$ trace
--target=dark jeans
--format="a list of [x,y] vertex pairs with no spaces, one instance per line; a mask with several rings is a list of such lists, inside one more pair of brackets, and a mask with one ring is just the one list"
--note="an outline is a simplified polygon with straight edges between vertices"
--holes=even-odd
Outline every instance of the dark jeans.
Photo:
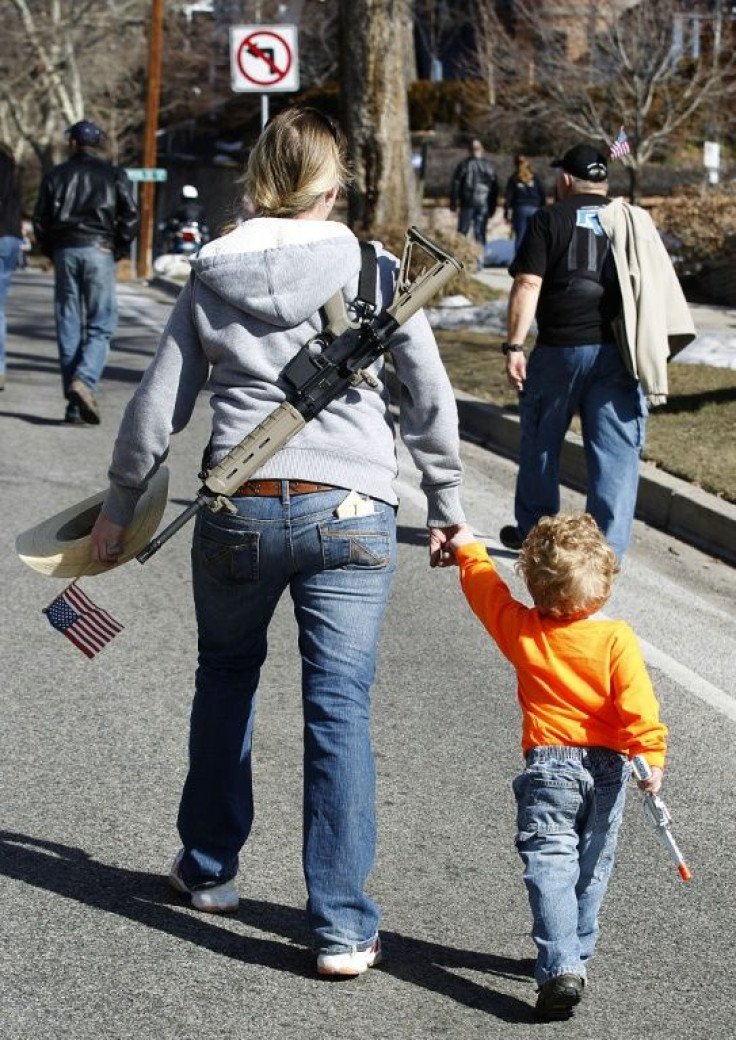
[[486,230],[489,217],[489,213],[486,207],[477,208],[471,207],[463,207],[459,209],[457,230],[460,234],[466,235],[471,227],[475,241],[482,245],[486,244]]
[[536,346],[530,356],[524,388],[519,395],[521,434],[519,469],[516,488],[515,513],[519,532],[524,537],[541,516],[559,513],[560,457],[565,436],[575,412],[580,414],[587,470],[587,494],[586,509],[595,519],[619,558],[623,557],[629,543],[637,496],[640,457],[644,444],[647,408],[639,383],[626,371],[616,344],[605,343],[566,347]]

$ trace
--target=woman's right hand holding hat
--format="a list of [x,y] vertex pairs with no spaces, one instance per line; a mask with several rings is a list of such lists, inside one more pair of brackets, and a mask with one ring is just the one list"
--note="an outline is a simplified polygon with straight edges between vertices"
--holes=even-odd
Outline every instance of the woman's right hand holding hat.
[[122,535],[124,528],[110,520],[101,513],[95,523],[90,535],[92,544],[91,554],[93,562],[115,564],[122,551]]

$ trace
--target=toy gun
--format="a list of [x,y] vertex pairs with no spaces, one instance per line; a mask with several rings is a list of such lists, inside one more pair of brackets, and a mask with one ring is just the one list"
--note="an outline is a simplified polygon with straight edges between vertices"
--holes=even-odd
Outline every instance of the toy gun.
[[[688,881],[693,876],[670,830],[672,819],[670,812],[662,799],[657,795],[651,792],[642,792],[645,818],[654,829],[667,850],[672,860],[677,867],[680,876],[683,881]],[[635,755],[631,761],[634,775],[637,781],[645,781],[652,775],[651,770],[646,758],[642,755]]]
[[[389,348],[389,342],[394,332],[429,301],[463,267],[459,261],[413,227],[407,231],[394,297],[388,308],[377,317],[372,306],[360,321],[353,322],[348,319],[342,294],[338,293],[325,303],[326,327],[302,347],[281,373],[281,380],[287,385],[287,398],[213,468],[200,474],[203,483],[194,502],[135,557],[143,564],[202,508],[235,512],[229,497],[325,407],[349,388],[364,382],[373,387],[379,385],[369,369]],[[415,244],[433,259],[434,263],[411,280],[409,274]]]

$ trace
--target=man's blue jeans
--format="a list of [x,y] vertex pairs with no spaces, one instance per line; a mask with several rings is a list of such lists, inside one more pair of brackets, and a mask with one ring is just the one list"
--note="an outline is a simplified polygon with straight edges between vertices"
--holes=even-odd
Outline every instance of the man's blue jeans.
[[4,375],[6,367],[6,331],[5,302],[12,275],[17,266],[21,248],[21,239],[14,236],[0,236],[0,375]]
[[112,251],[95,246],[61,248],[54,251],[55,285],[55,319],[64,395],[74,378],[78,378],[93,391],[97,389],[107,361],[111,339],[116,327],[117,313],[115,282],[115,263]]
[[565,436],[575,412],[580,414],[587,472],[587,511],[593,516],[620,560],[629,545],[638,489],[640,456],[644,446],[647,408],[639,383],[628,373],[614,342],[570,347],[536,346],[530,355],[524,389],[519,395],[521,435],[519,468],[515,500],[515,513],[518,531],[524,537],[541,516],[559,513],[560,458]]
[[376,855],[375,772],[370,729],[370,690],[374,679],[377,646],[395,563],[395,509],[376,500],[374,515],[337,519],[334,511],[348,494],[341,490],[291,496],[282,484],[282,497],[236,497],[237,516],[201,511],[197,519],[192,551],[193,581],[199,640],[199,660],[191,721],[189,770],[177,820],[185,854],[180,868],[189,887],[221,883],[237,874],[239,853],[250,832],[254,814],[251,751],[255,696],[267,650],[267,629],[281,595],[288,587],[293,601],[301,651],[304,742],[303,865],[308,894],[308,924],[320,950],[366,949],[377,934],[380,911],[363,890]]
[[517,848],[524,864],[524,875],[533,918],[532,936],[538,951],[535,974],[539,986],[555,976],[570,973],[586,978],[586,964],[593,954],[599,930],[598,915],[612,869],[631,768],[626,757],[603,747],[584,748],[554,746],[534,748],[528,753],[525,771],[514,779],[513,788],[517,803]]
[[485,246],[487,233],[487,226],[489,218],[489,210],[485,207],[463,207],[459,209],[458,218],[458,233],[466,236],[472,225],[473,236],[476,242]]

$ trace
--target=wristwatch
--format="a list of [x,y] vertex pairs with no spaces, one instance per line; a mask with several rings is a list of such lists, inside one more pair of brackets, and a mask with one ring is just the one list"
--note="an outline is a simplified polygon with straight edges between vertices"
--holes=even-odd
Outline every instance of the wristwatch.
[[503,342],[501,346],[502,351],[504,355],[514,352],[523,352],[523,344]]

